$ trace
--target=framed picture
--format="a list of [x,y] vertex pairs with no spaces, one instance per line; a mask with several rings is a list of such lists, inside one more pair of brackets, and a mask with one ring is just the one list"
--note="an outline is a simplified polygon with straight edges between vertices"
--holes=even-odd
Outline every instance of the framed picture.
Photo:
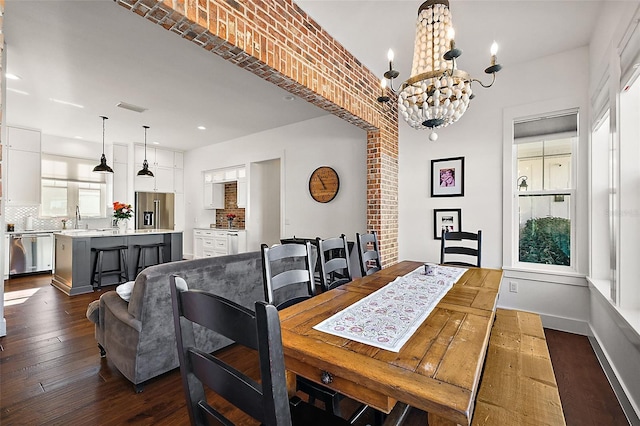
[[457,232],[461,230],[461,209],[434,209],[434,239],[441,239],[442,231],[444,230],[448,232]]
[[451,197],[464,195],[464,157],[458,157],[454,158],[450,158],[434,160],[431,161],[431,197]]

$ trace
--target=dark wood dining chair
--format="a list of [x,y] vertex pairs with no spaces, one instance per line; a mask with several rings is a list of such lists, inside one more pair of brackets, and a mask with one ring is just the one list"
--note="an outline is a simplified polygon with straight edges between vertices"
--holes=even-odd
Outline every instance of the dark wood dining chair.
[[481,267],[482,235],[481,229],[476,233],[462,231],[458,232],[447,232],[443,230],[441,240],[441,250],[440,263],[448,265],[477,267]]
[[351,266],[350,268],[348,243],[345,235],[343,234],[339,237],[324,239],[316,238],[316,244],[318,248],[318,252],[320,271],[320,283],[323,291],[327,291],[349,282],[352,281]]
[[[280,323],[278,313],[274,306],[262,301],[255,302],[255,312],[224,298],[205,291],[187,289],[184,280],[174,275],[170,277],[173,314],[183,387],[190,419],[192,425],[208,425],[211,418],[224,425],[234,425],[221,411],[217,410],[207,401],[205,387],[213,391],[237,408],[263,424],[269,426],[308,425],[348,425],[347,421],[322,410],[295,397],[289,400],[287,389]],[[260,383],[213,355],[202,351],[195,346],[194,323],[227,337],[237,344],[257,351],[259,359]]]
[[283,244],[270,247],[265,244],[261,246],[265,300],[269,303],[275,305],[278,310],[283,309],[316,295],[313,274],[313,263],[311,257],[311,247],[308,241],[302,244]]
[[375,231],[371,231],[373,232],[365,234],[356,233],[356,240],[359,258],[359,262],[361,273],[363,277],[374,273],[382,269],[380,252],[379,251],[379,245],[377,235]]

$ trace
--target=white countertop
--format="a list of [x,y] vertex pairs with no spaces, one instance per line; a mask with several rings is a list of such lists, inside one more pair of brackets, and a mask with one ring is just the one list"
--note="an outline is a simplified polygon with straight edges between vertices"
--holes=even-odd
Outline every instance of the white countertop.
[[208,227],[195,227],[194,230],[206,230],[225,231],[232,231],[236,232],[241,231],[246,231],[246,229],[244,228],[239,228],[231,227],[233,228],[221,227],[212,228]]
[[118,230],[119,229],[109,228],[107,229],[89,230],[83,229],[61,230],[53,232],[57,235],[75,238],[97,237],[108,236],[125,236],[142,235],[157,234],[178,233],[183,231],[169,230],[171,229],[129,230],[123,233]]

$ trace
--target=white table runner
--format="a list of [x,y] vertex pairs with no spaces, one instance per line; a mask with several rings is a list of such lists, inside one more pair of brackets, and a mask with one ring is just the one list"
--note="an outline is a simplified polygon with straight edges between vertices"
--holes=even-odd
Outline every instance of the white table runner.
[[380,289],[318,324],[312,328],[320,331],[346,338],[393,352],[398,352],[454,284],[468,269],[442,266],[438,265],[434,276],[425,275],[423,266],[391,282]]

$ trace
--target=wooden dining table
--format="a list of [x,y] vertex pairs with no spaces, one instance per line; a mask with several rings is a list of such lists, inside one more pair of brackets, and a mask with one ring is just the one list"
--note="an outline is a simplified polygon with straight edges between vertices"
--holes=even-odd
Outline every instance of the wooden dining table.
[[295,391],[295,374],[313,380],[385,413],[390,413],[396,404],[418,408],[428,413],[430,425],[470,425],[483,364],[493,322],[502,274],[501,270],[482,268],[469,268],[440,301],[411,337],[397,353],[316,330],[312,327],[400,277],[409,273],[424,264],[416,261],[402,261],[366,277],[355,279],[349,283],[282,310],[280,314],[285,361],[290,391]]

